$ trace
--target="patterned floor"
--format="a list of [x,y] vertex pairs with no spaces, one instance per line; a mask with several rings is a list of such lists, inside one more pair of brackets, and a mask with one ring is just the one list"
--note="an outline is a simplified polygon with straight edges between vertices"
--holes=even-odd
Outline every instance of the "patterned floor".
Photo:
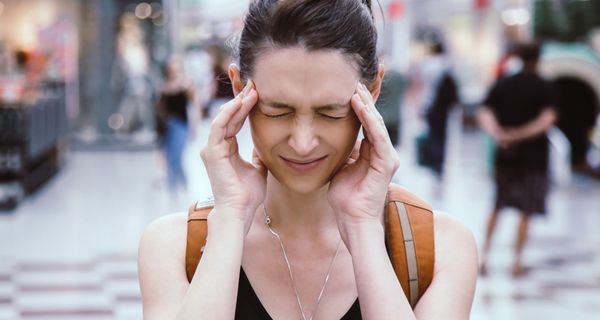
[[12,264],[3,263],[0,268],[0,319],[141,319],[140,298],[137,280],[135,255],[106,254],[89,261],[48,261],[34,260]]
[[[136,269],[137,244],[144,228],[149,222],[166,213],[183,209],[193,200],[209,194],[207,180],[197,156],[206,130],[201,130],[197,141],[186,151],[186,167],[190,181],[189,194],[173,200],[165,191],[161,159],[156,152],[147,151],[127,152],[71,152],[62,171],[42,189],[13,211],[0,214],[0,320],[27,319],[45,320],[56,319],[141,319],[141,307]],[[596,231],[600,224],[600,183],[584,177],[574,176],[554,185],[550,195],[548,216],[534,221],[529,245],[526,250],[525,263],[530,269],[526,276],[517,280],[509,276],[512,245],[517,219],[515,212],[508,211],[503,215],[491,258],[489,275],[479,281],[472,319],[481,320],[511,319],[599,319],[600,309],[600,234]],[[478,240],[482,238],[483,227],[493,196],[485,158],[484,137],[479,133],[462,131],[456,114],[452,121],[446,177],[439,181],[425,170],[417,167],[413,158],[412,137],[419,131],[415,120],[409,116],[405,117],[407,139],[399,150],[402,161],[401,167],[394,179],[437,207],[454,215],[472,230]],[[242,154],[249,154],[250,147],[247,128],[240,139]]]

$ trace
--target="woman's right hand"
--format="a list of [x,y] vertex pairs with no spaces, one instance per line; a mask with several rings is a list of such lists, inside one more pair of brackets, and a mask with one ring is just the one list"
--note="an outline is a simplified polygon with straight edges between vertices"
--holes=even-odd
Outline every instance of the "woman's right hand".
[[215,202],[215,208],[208,221],[217,221],[243,223],[245,232],[248,231],[253,217],[256,210],[264,200],[265,194],[267,170],[254,151],[252,162],[246,161],[240,157],[236,136],[242,127],[247,116],[258,100],[258,94],[254,88],[254,83],[250,79],[246,86],[240,94],[232,100],[223,105],[212,123],[207,145],[201,150],[201,157],[207,170],[210,181]]

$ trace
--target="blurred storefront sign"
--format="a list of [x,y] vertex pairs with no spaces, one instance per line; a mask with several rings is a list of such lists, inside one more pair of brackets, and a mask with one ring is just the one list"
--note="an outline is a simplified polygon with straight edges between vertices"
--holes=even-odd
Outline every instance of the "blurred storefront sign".
[[489,7],[490,1],[488,0],[474,0],[474,9],[477,10],[481,10],[486,9]]
[[388,4],[388,12],[389,16],[392,20],[396,20],[401,19],[404,17],[405,13],[405,5],[403,1],[393,1]]

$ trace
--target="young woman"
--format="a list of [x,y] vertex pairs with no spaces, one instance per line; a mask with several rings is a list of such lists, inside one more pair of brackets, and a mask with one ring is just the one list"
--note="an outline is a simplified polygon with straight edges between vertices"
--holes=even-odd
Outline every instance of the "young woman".
[[[208,238],[200,261],[190,283],[186,275],[187,216],[182,214],[166,216],[150,225],[140,241],[139,270],[145,319],[468,319],[475,286],[477,259],[473,237],[467,229],[445,215],[434,214],[435,264],[431,283],[413,310],[403,291],[386,250],[384,220],[384,209],[390,182],[399,162],[382,120],[374,106],[384,73],[376,58],[376,34],[369,1],[349,0],[260,0],[251,2],[239,43],[237,65],[230,66],[229,73],[236,97],[223,106],[213,122],[208,142],[201,155],[208,172],[214,197],[214,205],[208,219]],[[255,150],[251,164],[240,157],[235,135],[249,117]],[[358,131],[362,125],[365,138],[357,142]]]
[[194,95],[193,85],[186,79],[183,70],[183,62],[180,56],[174,55],[167,60],[163,70],[165,81],[160,91],[160,96],[156,107],[157,121],[157,125],[167,166],[167,176],[169,191],[175,199],[179,192],[186,189],[186,179],[183,167],[182,158],[184,150],[189,134],[189,123],[194,121],[188,121],[188,106],[193,105]]

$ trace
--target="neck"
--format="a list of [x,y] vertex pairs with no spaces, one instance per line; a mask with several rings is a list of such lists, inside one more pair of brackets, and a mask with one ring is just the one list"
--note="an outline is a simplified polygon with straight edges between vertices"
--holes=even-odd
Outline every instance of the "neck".
[[299,193],[286,187],[277,181],[273,176],[269,175],[267,179],[267,195],[264,204],[271,219],[271,227],[279,232],[288,236],[299,237],[318,237],[325,234],[330,234],[332,229],[337,230],[337,226],[333,211],[328,201],[327,196],[328,184],[311,193]]

